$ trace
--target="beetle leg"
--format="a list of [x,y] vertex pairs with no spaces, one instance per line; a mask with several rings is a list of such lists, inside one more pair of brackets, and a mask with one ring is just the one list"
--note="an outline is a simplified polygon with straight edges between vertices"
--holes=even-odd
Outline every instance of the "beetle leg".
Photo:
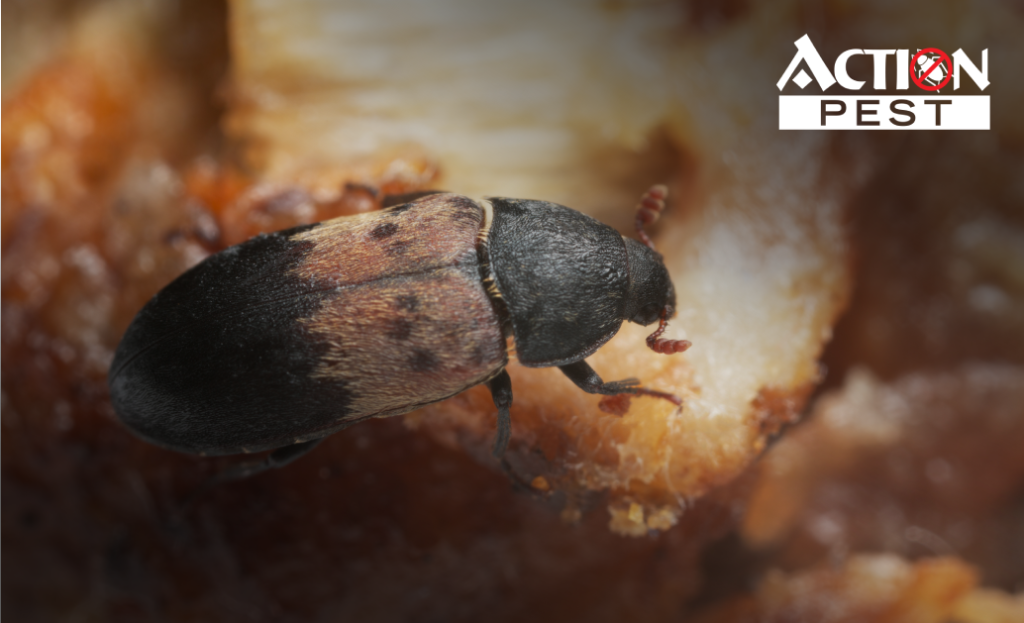
[[511,422],[510,409],[513,398],[511,380],[506,370],[502,369],[497,375],[487,382],[488,387],[491,391],[494,402],[498,409],[498,415],[496,439],[493,451],[495,457],[502,459],[510,440],[511,432]]
[[267,470],[282,467],[294,461],[307,453],[323,440],[321,438],[286,446],[273,450],[264,460],[239,463],[228,468],[212,477],[208,483],[209,486],[253,476]]
[[306,454],[322,441],[322,438],[294,444],[276,449],[261,461],[249,461],[233,465],[209,478],[191,492],[177,513],[180,518],[197,500],[214,487],[229,482],[250,477],[270,469],[283,467]]
[[560,370],[583,391],[590,393],[607,395],[626,394],[634,394],[638,392],[640,383],[638,379],[632,378],[611,382],[604,382],[592,367],[583,360],[574,363],[560,366]]
[[311,450],[325,438],[316,439],[287,446],[274,450],[267,458],[265,462],[268,465],[263,469],[279,468],[284,466],[303,456]]
[[[581,361],[558,367],[579,387],[589,393],[608,395],[628,394],[637,395],[645,395],[665,399],[677,406],[682,405],[682,400],[673,394],[640,387],[637,379],[631,378],[613,382],[603,382],[598,374],[584,361]],[[628,400],[624,407],[628,409]]]

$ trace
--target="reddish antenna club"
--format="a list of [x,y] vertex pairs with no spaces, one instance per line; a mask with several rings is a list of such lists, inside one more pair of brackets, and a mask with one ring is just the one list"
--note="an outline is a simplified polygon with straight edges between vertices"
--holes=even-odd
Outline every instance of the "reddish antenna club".
[[[644,225],[648,225],[656,222],[665,207],[665,201],[667,197],[667,187],[663,185],[653,185],[642,197],[637,207],[635,225],[640,240],[651,249],[657,251],[651,239],[643,229]],[[657,330],[647,338],[647,345],[655,352],[666,355],[684,352],[692,345],[688,340],[670,340],[659,337],[666,331],[668,319],[674,314],[671,306],[667,305],[661,312],[659,326]]]
[[660,337],[667,327],[667,322],[673,311],[671,307],[666,307],[662,312],[658,329],[646,339],[648,347],[654,351],[661,354],[670,354],[681,353],[687,350],[692,345],[690,341],[686,340],[671,340]]
[[642,197],[637,207],[635,226],[640,240],[647,246],[653,250],[656,250],[653,242],[644,230],[644,225],[648,225],[656,222],[665,207],[665,201],[668,191],[666,186],[662,185],[653,185]]

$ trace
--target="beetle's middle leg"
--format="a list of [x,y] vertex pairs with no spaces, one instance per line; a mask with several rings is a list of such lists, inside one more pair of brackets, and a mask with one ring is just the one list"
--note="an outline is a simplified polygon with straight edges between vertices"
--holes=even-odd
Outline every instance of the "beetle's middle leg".
[[537,490],[514,470],[504,455],[510,440],[511,432],[511,422],[510,409],[513,397],[512,393],[511,378],[504,369],[487,383],[498,411],[497,433],[493,454],[500,462],[502,469],[518,490],[537,495]]
[[497,375],[487,382],[488,387],[492,393],[492,397],[498,409],[498,415],[496,439],[493,453],[498,459],[502,459],[510,440],[511,432],[511,422],[510,409],[513,397],[512,392],[511,380],[506,370],[502,369]]

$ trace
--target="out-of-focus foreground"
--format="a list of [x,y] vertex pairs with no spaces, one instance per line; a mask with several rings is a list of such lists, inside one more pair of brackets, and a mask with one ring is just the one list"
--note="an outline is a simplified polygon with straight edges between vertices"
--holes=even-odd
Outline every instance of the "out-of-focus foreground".
[[[108,1],[3,4],[2,436],[3,616],[16,621],[89,620],[552,620],[1024,621],[1024,211],[1024,85],[1012,70],[1024,59],[1024,12],[1010,1],[961,6],[875,2],[482,3],[460,0],[431,2],[132,2]],[[108,401],[105,374],[120,335],[146,299],[206,255],[261,232],[379,208],[383,196],[426,188],[559,201],[630,233],[633,204],[647,185],[668,182],[672,201],[654,236],[674,279],[680,308],[667,337],[693,341],[690,352],[667,358],[646,349],[646,329],[630,325],[589,360],[606,381],[630,376],[685,398],[681,410],[651,397],[601,404],[552,369],[509,368],[515,393],[510,481],[489,455],[496,410],[481,387],[401,418],[365,423],[334,436],[292,467],[214,490],[181,513],[181,504],[202,480],[236,460],[186,457],[139,442],[117,423]],[[779,132],[775,84],[806,32],[827,60],[849,48],[962,48],[973,58],[990,49],[992,132]]]

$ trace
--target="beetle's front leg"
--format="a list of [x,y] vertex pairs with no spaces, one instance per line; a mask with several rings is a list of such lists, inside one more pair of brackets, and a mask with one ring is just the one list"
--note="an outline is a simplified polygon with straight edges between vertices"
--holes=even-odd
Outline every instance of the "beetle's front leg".
[[634,394],[638,392],[640,383],[638,379],[632,378],[611,382],[604,382],[594,369],[582,360],[575,363],[559,366],[560,370],[581,389],[588,393],[608,395],[627,394]]
[[677,406],[682,405],[682,400],[674,394],[640,387],[639,379],[631,378],[613,382],[603,382],[598,374],[584,360],[574,363],[559,367],[563,373],[579,387],[589,393],[608,395],[626,394],[651,396],[667,400]]

